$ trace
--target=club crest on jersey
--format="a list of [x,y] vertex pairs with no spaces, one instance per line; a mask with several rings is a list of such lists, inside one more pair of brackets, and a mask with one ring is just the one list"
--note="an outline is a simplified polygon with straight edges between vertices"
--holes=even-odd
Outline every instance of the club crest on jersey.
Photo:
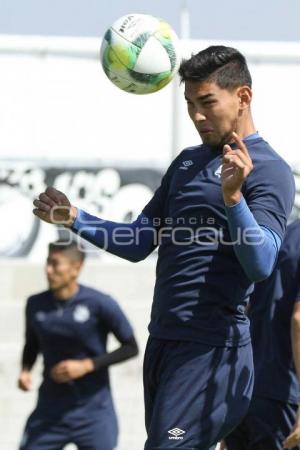
[[214,175],[215,175],[219,178],[221,177],[222,165],[223,164],[221,164],[214,173]]
[[74,320],[81,323],[86,322],[90,317],[90,313],[89,309],[85,306],[84,305],[80,305],[75,308],[73,315]]
[[178,168],[184,170],[188,170],[188,168],[194,164],[193,161],[189,160],[185,161],[182,162],[180,167]]

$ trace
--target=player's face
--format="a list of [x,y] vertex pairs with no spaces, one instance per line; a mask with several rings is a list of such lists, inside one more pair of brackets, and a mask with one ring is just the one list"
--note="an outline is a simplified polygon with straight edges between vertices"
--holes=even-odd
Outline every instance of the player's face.
[[229,90],[220,88],[216,83],[212,82],[185,81],[185,96],[187,103],[189,115],[195,126],[204,144],[215,146],[219,146],[230,142],[232,132],[237,130],[237,126],[240,112],[240,89]]
[[46,267],[46,272],[49,288],[54,291],[69,287],[75,282],[79,274],[79,264],[71,259],[63,252],[58,251],[54,251],[49,253],[47,260]]

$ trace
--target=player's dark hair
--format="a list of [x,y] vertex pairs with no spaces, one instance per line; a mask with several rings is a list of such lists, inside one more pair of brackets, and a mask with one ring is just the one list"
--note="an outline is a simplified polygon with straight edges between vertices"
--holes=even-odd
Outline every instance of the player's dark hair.
[[48,250],[49,248],[49,253],[51,252],[58,251],[63,252],[69,256],[73,261],[78,261],[83,262],[85,258],[85,253],[83,249],[79,248],[79,244],[74,240],[70,242],[66,242],[64,239],[60,239],[54,242],[50,243],[49,242]]
[[181,82],[188,81],[195,81],[202,82],[206,81],[211,82],[215,82],[220,88],[229,90],[244,85],[251,87],[252,85],[252,81],[245,57],[236,49],[229,47],[219,45],[221,46],[211,46],[201,51],[187,60],[183,60],[180,66],[179,71]]

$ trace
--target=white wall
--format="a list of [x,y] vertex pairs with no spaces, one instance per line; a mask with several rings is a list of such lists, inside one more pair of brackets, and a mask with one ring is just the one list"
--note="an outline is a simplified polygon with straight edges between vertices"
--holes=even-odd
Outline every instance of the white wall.
[[[99,60],[100,40],[92,38],[64,38],[18,37],[1,35],[0,40],[0,71],[1,75],[0,94],[0,157],[17,158],[32,158],[47,160],[77,160],[109,162],[115,161],[133,164],[146,160],[151,166],[164,167],[171,159],[174,134],[176,140],[173,151],[178,152],[184,147],[198,143],[199,139],[187,116],[183,99],[183,88],[178,86],[178,79],[158,93],[140,96],[124,93],[109,82],[102,71]],[[253,109],[256,127],[281,155],[293,164],[300,162],[298,146],[298,105],[300,101],[300,90],[298,86],[300,71],[300,43],[252,42],[224,42],[235,47],[244,53],[248,60],[252,74],[254,92]],[[183,55],[188,56],[218,41],[182,41]],[[174,119],[174,95],[178,104],[178,116]]]

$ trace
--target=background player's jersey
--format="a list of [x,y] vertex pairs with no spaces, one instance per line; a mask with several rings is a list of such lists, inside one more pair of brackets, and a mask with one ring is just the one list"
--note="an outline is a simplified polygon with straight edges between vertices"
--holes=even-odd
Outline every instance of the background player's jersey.
[[106,352],[107,334],[112,332],[120,342],[126,342],[133,335],[133,331],[128,321],[118,305],[111,297],[93,289],[80,285],[77,294],[67,301],[57,301],[49,290],[33,296],[28,299],[26,310],[26,341],[24,353],[26,355],[26,344],[29,348],[29,352],[34,353],[25,357],[33,362],[38,352],[43,355],[44,363],[44,379],[40,389],[40,396],[45,397],[61,396],[82,398],[101,391],[105,392],[109,391],[108,369],[99,370],[67,383],[56,383],[49,376],[50,369],[60,361],[68,359],[80,359],[97,357]]
[[274,271],[270,278],[256,285],[255,291],[251,297],[249,314],[251,326],[255,372],[254,395],[292,403],[300,403],[300,385],[298,381],[293,362],[291,343],[291,318],[295,302],[300,300],[300,218],[288,226],[285,238],[279,254],[278,262]]
[[[253,286],[236,258],[230,237],[221,186],[222,149],[212,148],[206,145],[202,145],[184,150],[172,163],[154,196],[142,212],[159,225],[161,234],[157,270],[157,277],[149,331],[152,336],[160,338],[198,341],[212,345],[229,346],[246,344],[250,340],[248,320],[244,313],[247,302]],[[290,168],[282,159],[260,136],[245,141],[254,165],[253,170],[243,184],[242,191],[248,205],[258,223],[272,229],[282,239],[285,232],[287,218],[290,213],[294,199],[294,181]],[[242,233],[239,239],[248,239]]]

